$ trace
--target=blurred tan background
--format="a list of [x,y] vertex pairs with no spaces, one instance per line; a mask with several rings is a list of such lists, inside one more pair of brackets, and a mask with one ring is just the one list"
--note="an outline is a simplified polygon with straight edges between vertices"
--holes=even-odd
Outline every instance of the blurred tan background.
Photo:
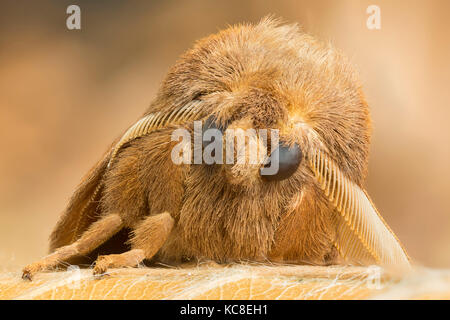
[[[257,21],[266,14],[272,13],[290,22],[299,22],[306,31],[326,41],[330,41],[347,54],[360,72],[373,115],[374,129],[368,190],[381,212],[417,262],[431,267],[450,267],[450,80],[449,1],[358,1],[354,0],[290,1],[210,1],[77,1],[1,1],[0,10],[0,270],[20,267],[44,255],[47,249],[47,237],[79,180],[99,158],[113,140],[140,116],[154,96],[160,82],[168,68],[197,39],[234,23]],[[69,4],[78,4],[81,8],[82,30],[69,31],[66,27],[66,9]],[[368,30],[366,9],[371,3],[381,7],[381,30]]]

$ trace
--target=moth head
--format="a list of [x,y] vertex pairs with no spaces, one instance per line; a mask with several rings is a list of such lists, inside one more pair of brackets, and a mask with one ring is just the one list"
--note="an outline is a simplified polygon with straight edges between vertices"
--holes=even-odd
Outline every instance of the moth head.
[[[229,181],[238,184],[258,185],[279,183],[291,179],[305,179],[307,169],[303,160],[308,157],[311,149],[318,148],[325,150],[356,183],[361,184],[366,174],[370,139],[370,119],[368,109],[358,79],[349,63],[337,50],[300,31],[297,25],[282,25],[276,20],[264,19],[256,25],[241,25],[230,28],[201,40],[176,63],[164,81],[153,108],[157,110],[170,106],[179,107],[195,100],[201,102],[204,111],[203,122],[213,116],[215,126],[225,132],[232,129],[277,130],[279,134],[279,145],[263,145],[255,136],[248,138],[248,144],[256,144],[266,152],[267,157],[258,162],[221,166]],[[261,168],[267,165],[272,152],[277,148],[280,152],[280,170],[278,175],[261,175]]]

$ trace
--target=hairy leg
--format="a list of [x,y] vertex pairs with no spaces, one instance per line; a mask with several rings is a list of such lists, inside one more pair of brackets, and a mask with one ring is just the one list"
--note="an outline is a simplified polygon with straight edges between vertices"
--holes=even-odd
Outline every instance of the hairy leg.
[[165,212],[160,214],[148,217],[140,223],[134,231],[134,235],[130,241],[133,249],[121,254],[116,254],[101,256],[97,259],[93,272],[96,275],[102,274],[106,272],[108,268],[133,267],[137,265],[145,259],[150,259],[155,255],[162,246],[168,237],[174,225],[174,221],[168,212]]
[[118,214],[111,214],[102,218],[91,225],[88,230],[85,231],[78,240],[71,244],[57,249],[52,253],[41,260],[24,267],[22,277],[23,279],[32,280],[32,278],[35,273],[55,267],[62,262],[66,261],[72,257],[86,254],[92,251],[109,239],[123,227],[122,220]]

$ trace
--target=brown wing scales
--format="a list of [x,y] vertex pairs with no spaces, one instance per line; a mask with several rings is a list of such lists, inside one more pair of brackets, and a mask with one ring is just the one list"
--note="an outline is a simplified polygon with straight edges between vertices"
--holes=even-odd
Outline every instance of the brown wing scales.
[[146,135],[169,125],[179,124],[199,119],[202,117],[202,112],[201,101],[196,100],[166,113],[162,112],[151,113],[142,118],[129,128],[111,150],[107,152],[103,158],[86,176],[78,187],[70,200],[68,205],[62,214],[50,237],[50,253],[59,247],[73,243],[91,224],[97,220],[100,214],[99,202],[100,202],[102,190],[102,180],[104,175],[116,157],[121,148],[129,142],[135,139]]

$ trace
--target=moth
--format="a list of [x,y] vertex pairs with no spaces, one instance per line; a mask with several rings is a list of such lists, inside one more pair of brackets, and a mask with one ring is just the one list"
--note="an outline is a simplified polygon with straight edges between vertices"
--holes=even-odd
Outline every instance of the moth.
[[[144,260],[174,264],[205,259],[221,263],[249,261],[326,265],[337,264],[378,265],[410,269],[410,259],[397,238],[380,215],[363,187],[367,172],[371,131],[370,113],[357,74],[344,56],[332,46],[321,42],[301,31],[297,25],[288,25],[271,18],[264,18],[258,23],[233,26],[199,41],[177,61],[167,74],[155,98],[143,116],[118,138],[81,182],[50,236],[50,255],[24,268],[22,277],[29,280],[38,272],[85,258],[95,261],[93,274],[103,274],[110,268],[138,266]],[[225,134],[233,129],[266,129],[277,133],[278,144],[270,146],[257,137],[249,135],[244,145],[256,145],[266,156],[252,163],[233,146],[232,154],[242,160],[232,163],[174,163],[171,154],[180,141],[173,140],[173,132],[179,128],[195,135],[195,121],[199,121]],[[277,155],[278,172],[263,176],[263,168],[273,160],[274,151]]]

